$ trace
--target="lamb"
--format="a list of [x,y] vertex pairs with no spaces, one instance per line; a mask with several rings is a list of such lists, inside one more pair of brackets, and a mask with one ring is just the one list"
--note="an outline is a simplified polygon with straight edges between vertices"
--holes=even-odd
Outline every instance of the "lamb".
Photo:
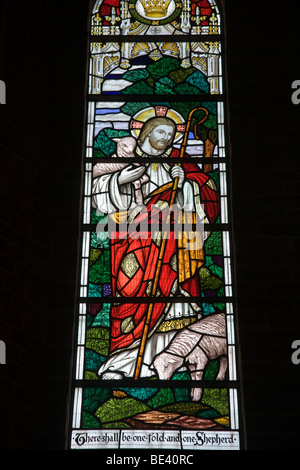
[[[227,348],[226,335],[225,314],[211,315],[192,324],[177,333],[165,350],[157,355],[152,362],[151,368],[157,372],[159,379],[164,380],[169,380],[177,369],[186,364],[191,374],[191,380],[201,380],[206,366],[209,361],[219,358],[219,369],[216,380],[224,380],[227,367]],[[193,401],[199,401],[202,396],[203,388],[191,388],[191,397]]]
[[[111,139],[118,143],[117,144],[116,153],[110,156],[113,158],[119,157],[120,158],[135,158],[134,150],[136,146],[136,141],[133,137],[127,136],[125,137]],[[129,163],[97,163],[93,168],[93,178],[109,173],[113,173],[121,170],[125,167],[129,165]],[[141,185],[149,181],[148,175],[144,174],[141,178],[133,182],[135,190],[135,196],[137,204],[143,204],[143,198],[141,189]],[[136,163],[132,164],[136,166],[140,165]]]

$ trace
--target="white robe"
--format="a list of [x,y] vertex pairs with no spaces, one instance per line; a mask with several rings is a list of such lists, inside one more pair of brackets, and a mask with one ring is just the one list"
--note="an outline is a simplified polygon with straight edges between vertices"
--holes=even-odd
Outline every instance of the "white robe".
[[[132,184],[127,184],[119,185],[118,182],[120,171],[117,172],[105,175],[95,178],[93,182],[93,196],[92,201],[93,207],[98,209],[102,214],[110,214],[119,211],[133,211],[138,207],[134,197],[134,188]],[[118,379],[124,376],[129,377],[133,377],[138,351],[137,344],[128,350],[112,354],[100,368],[98,374],[104,379]],[[170,342],[176,331],[155,333],[147,340],[140,377],[150,377],[154,375],[153,371],[150,367],[155,355],[162,351]],[[170,167],[167,163],[158,164],[150,162],[146,164],[146,172],[149,177],[149,181],[142,185],[142,190],[144,199],[154,190],[172,181],[169,171]],[[198,218],[205,223],[207,222],[206,216],[203,210],[200,199],[200,191],[197,183],[185,181],[182,188],[183,198],[182,206],[177,203],[182,210],[194,210],[198,213]],[[193,303],[183,302],[172,302],[166,306],[165,319],[167,321],[176,318],[188,317],[197,315],[198,320],[201,316],[201,310],[199,306]],[[174,292],[179,290],[179,294],[184,295],[189,294],[181,289],[178,284],[172,288]]]

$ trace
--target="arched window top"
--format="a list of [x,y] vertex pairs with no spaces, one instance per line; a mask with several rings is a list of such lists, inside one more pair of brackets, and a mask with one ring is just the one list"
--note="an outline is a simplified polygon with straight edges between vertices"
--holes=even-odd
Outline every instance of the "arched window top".
[[221,23],[219,9],[214,0],[113,0],[97,0],[94,5],[92,12],[91,23],[91,35],[98,35],[190,35],[215,35],[221,33],[220,28]]
[[[91,19],[90,68],[90,94],[112,95],[121,94],[146,95],[203,95],[209,96],[223,93],[222,64],[222,37],[220,33],[220,16],[215,0],[190,1],[168,0],[97,0],[92,11]],[[149,63],[156,70],[155,74],[151,72],[152,82],[147,77]],[[103,42],[104,35],[108,41]],[[162,74],[157,70],[164,71]]]

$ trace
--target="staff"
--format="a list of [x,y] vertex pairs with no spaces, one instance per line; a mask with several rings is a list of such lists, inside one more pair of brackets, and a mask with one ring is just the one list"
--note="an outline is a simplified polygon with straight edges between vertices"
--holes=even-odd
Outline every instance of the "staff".
[[[139,377],[142,365],[143,357],[146,343],[153,310],[154,304],[153,301],[149,306],[143,330],[141,341],[137,358],[136,366],[134,375],[134,379],[137,380]],[[161,244],[154,278],[151,292],[151,296],[154,297],[156,293],[163,259],[164,255],[168,232],[166,230],[163,235]],[[192,117],[195,112],[202,109],[205,113],[204,117],[195,125],[195,127],[203,122],[207,119],[208,115],[208,110],[202,107],[198,107],[190,111],[186,127],[184,134],[184,138],[181,147],[180,151],[179,158],[183,158],[186,149],[189,131],[190,129]],[[178,176],[174,179],[171,196],[169,204],[169,208],[172,207],[175,201],[178,184]],[[170,210],[168,213],[166,227],[170,220]],[[177,165],[181,166],[181,162]]]

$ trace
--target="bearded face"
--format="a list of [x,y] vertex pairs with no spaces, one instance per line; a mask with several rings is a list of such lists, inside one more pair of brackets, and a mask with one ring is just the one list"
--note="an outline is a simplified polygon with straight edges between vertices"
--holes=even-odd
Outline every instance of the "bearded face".
[[153,129],[149,135],[149,142],[152,147],[157,150],[165,150],[172,141],[173,139],[174,134],[174,130],[172,126],[164,125],[160,125]]

